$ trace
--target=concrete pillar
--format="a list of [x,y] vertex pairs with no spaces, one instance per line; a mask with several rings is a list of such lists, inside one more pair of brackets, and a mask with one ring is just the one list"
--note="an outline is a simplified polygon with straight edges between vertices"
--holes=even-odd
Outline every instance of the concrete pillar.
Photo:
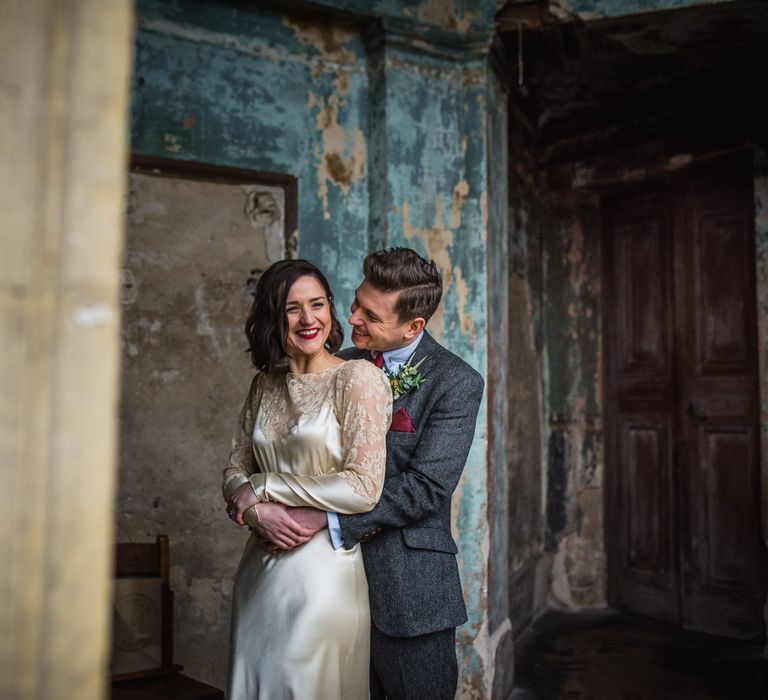
[[0,215],[0,463],[0,697],[9,700],[24,698],[87,699],[104,697],[106,687],[119,347],[118,285],[122,232],[121,212],[127,141],[127,105],[131,44],[131,3],[127,0],[3,0],[0,11]]
[[[443,273],[444,301],[429,324],[430,333],[488,377],[488,256],[499,254],[489,250],[489,238],[496,244],[505,233],[505,225],[495,213],[506,208],[506,181],[489,186],[489,172],[506,171],[503,154],[492,169],[491,156],[506,150],[506,143],[491,143],[494,136],[505,140],[506,102],[490,69],[489,54],[491,31],[476,34],[430,33],[418,25],[383,19],[376,31],[368,34],[372,124],[369,145],[370,220],[371,248],[396,245],[410,246],[435,261]],[[490,493],[495,474],[489,474],[488,412],[486,392],[467,466],[453,500],[454,516],[453,529],[459,545],[459,561],[470,620],[457,630],[460,670],[459,698],[492,698],[495,683],[496,651],[502,643],[511,652],[511,638],[506,602],[506,589],[489,591],[489,565],[492,556],[506,573],[506,538],[496,536],[505,528],[505,511],[492,514],[502,524],[492,532],[489,522],[493,505]],[[488,201],[491,194],[500,198],[501,208]],[[492,601],[501,598],[503,603],[496,607]]]

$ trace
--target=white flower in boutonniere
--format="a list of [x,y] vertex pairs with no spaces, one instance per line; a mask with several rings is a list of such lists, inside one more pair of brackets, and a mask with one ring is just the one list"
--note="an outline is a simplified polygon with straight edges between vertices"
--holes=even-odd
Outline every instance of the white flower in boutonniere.
[[411,366],[411,361],[414,356],[414,352],[401,367],[396,376],[384,364],[383,368],[389,380],[393,395],[393,399],[397,399],[405,395],[413,389],[418,389],[425,379],[418,371],[419,366],[423,363],[426,357],[422,358],[416,365]]

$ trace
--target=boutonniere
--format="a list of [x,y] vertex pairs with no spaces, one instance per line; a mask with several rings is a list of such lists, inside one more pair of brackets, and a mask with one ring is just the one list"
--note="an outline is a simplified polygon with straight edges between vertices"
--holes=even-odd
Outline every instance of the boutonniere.
[[399,372],[395,376],[384,364],[383,368],[389,380],[393,395],[393,399],[397,399],[405,395],[413,389],[418,389],[425,379],[417,370],[427,357],[422,358],[417,364],[412,366],[411,362],[415,354],[414,352],[400,368]]

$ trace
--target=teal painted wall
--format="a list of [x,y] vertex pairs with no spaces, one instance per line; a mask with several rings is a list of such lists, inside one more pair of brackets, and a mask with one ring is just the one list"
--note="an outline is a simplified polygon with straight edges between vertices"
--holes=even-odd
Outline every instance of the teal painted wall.
[[[342,20],[319,11],[310,18],[209,0],[198,2],[138,0],[131,133],[133,153],[291,174],[298,179],[298,254],[317,263],[327,273],[343,315],[359,282],[361,260],[368,251],[385,245],[407,245],[436,260],[444,275],[445,301],[429,327],[437,338],[487,376],[488,153],[505,149],[499,127],[488,139],[489,68],[485,49],[467,48],[468,38],[490,37],[496,0],[477,0],[467,11],[464,3],[337,0],[319,3],[355,13]],[[482,405],[469,462],[454,500],[454,527],[470,620],[458,633],[462,697],[489,697],[494,672],[488,616],[488,563],[489,557],[487,439],[486,405]],[[368,13],[397,20],[397,31],[372,27]],[[211,497],[218,498],[213,479]],[[491,196],[506,198],[499,189]]]
[[[460,64],[444,58],[417,56],[398,47],[386,48],[387,77],[386,86],[387,128],[386,236],[388,245],[409,245],[437,262],[443,274],[445,301],[430,326],[440,340],[486,375],[487,330],[485,308],[487,289],[485,280],[487,199],[486,151],[486,69],[483,61],[471,59]],[[487,432],[486,410],[483,404],[476,428],[476,438],[459,488],[454,499],[454,526],[460,542],[459,559],[470,621],[458,631],[465,697],[486,697],[484,688],[489,684],[487,663],[475,642],[487,632],[487,575],[488,560],[486,442]]]
[[359,256],[368,248],[368,171],[366,165],[366,137],[368,130],[368,76],[361,37],[350,27],[339,25],[315,27],[296,23],[280,15],[241,9],[236,11],[210,2],[189,3],[143,0],[137,5],[138,25],[135,60],[131,132],[133,152],[292,174],[299,179],[298,217],[300,254],[314,261],[331,274],[336,292],[346,310],[359,279]]

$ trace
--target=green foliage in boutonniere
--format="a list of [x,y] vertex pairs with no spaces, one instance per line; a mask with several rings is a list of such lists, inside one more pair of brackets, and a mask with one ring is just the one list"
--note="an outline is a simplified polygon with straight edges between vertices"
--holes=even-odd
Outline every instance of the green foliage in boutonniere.
[[413,389],[418,389],[425,380],[423,376],[418,371],[419,366],[423,363],[426,357],[422,358],[416,365],[410,365],[415,353],[414,352],[401,367],[397,375],[394,375],[384,364],[383,368],[389,380],[393,395],[393,399],[397,399],[405,395]]

